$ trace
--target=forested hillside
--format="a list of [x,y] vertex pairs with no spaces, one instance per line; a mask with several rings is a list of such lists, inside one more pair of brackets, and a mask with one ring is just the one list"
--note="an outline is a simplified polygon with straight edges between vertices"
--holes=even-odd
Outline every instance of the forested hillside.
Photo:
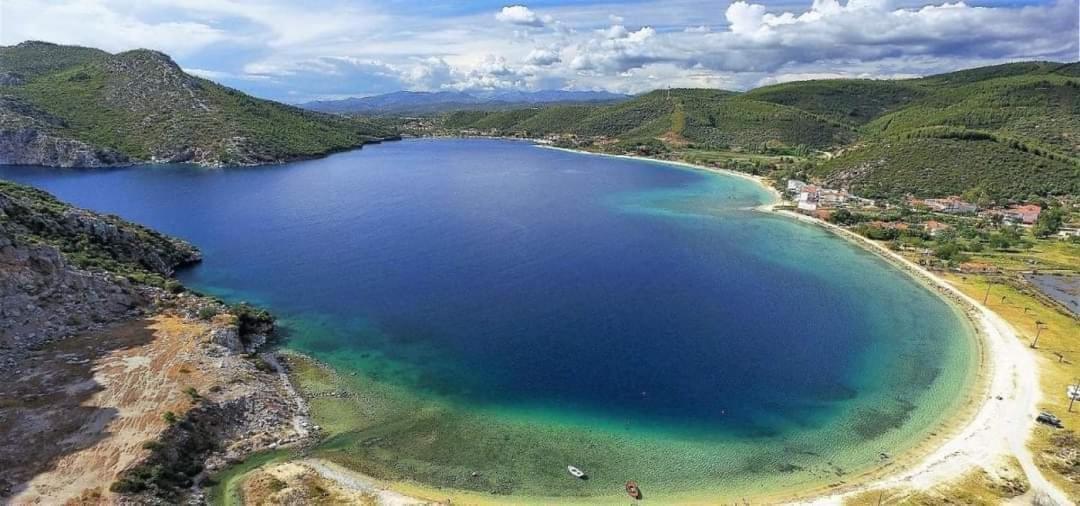
[[100,50],[27,41],[16,46],[0,47],[0,162],[69,166],[88,166],[145,161],[187,161],[205,164],[256,164],[315,156],[392,136],[394,132],[369,121],[321,114],[257,98],[183,72],[169,57],[156,51],[138,50],[111,55]]
[[837,79],[784,83],[739,93],[716,90],[679,89],[655,91],[615,105],[540,107],[497,112],[463,111],[446,115],[440,120],[444,132],[555,138],[560,145],[685,159],[689,149],[697,156],[704,150],[760,155],[789,155],[806,161],[798,170],[872,197],[896,197],[909,193],[924,196],[942,196],[979,188],[1000,199],[1022,199],[1030,196],[1080,193],[1080,65],[1045,62],[1026,62],[973,69],[916,79],[898,80]]
[[623,103],[610,106],[562,106],[494,112],[460,111],[445,116],[444,127],[451,129],[469,129],[504,135],[542,136],[553,134],[571,134],[582,137],[603,137],[628,142],[644,142],[663,137],[674,143],[690,143],[704,147],[723,149],[736,148],[753,149],[770,142],[793,146],[801,144],[821,149],[844,144],[854,139],[853,128],[840,122],[793,107],[746,99],[735,93],[717,90],[687,89],[675,89],[652,92]]

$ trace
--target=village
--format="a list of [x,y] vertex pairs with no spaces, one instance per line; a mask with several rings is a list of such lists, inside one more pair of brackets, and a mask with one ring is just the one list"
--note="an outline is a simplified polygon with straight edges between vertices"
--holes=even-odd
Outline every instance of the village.
[[791,201],[793,210],[849,229],[871,239],[886,241],[891,249],[915,253],[920,264],[976,272],[988,269],[985,264],[971,261],[972,255],[985,251],[1014,251],[1030,249],[1036,241],[1053,240],[1080,242],[1080,218],[1075,200],[1068,198],[1051,198],[1001,205],[971,202],[957,195],[940,198],[918,198],[909,196],[898,201],[875,200],[858,197],[844,189],[830,188],[790,178],[785,185],[785,197]]

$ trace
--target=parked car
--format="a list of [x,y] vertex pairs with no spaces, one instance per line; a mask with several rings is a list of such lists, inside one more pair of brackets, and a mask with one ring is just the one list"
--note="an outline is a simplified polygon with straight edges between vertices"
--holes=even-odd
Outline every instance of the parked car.
[[1036,417],[1036,421],[1044,424],[1054,426],[1052,427],[1062,428],[1063,424],[1059,418],[1049,412],[1043,411]]

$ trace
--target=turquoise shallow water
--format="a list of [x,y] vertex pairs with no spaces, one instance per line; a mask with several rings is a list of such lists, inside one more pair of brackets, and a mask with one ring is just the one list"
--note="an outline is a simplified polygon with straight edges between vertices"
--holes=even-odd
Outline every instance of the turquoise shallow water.
[[[591,496],[617,493],[626,478],[636,478],[649,493],[674,497],[693,491],[736,495],[837,480],[878,463],[880,453],[919,441],[962,398],[975,366],[970,328],[952,307],[878,258],[815,227],[746,209],[764,202],[769,195],[750,181],[653,163],[565,153],[512,141],[418,140],[369,147],[320,160],[251,169],[208,170],[187,166],[156,166],[92,172],[0,166],[0,177],[29,182],[83,206],[115,213],[189,239],[205,251],[205,263],[180,275],[185,283],[228,299],[261,303],[281,316],[289,347],[309,354],[345,373],[335,381],[356,395],[315,401],[316,414],[333,435],[318,452],[380,477],[500,494]],[[568,482],[565,467],[570,462],[585,468],[595,479]]]

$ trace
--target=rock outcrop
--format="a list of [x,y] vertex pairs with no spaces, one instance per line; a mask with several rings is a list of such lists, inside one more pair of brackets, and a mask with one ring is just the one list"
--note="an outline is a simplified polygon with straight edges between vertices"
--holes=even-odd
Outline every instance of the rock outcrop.
[[[93,146],[85,142],[65,137],[57,132],[67,126],[63,120],[44,111],[23,99],[13,96],[0,94],[0,163],[68,167],[97,167],[126,164],[130,161],[128,157],[116,151]],[[18,84],[18,80],[0,75],[0,86]]]
[[[7,182],[0,182],[0,365],[12,365],[24,353],[52,340],[102,327],[109,323],[134,317],[144,312],[153,298],[153,291],[163,289],[132,282],[125,273],[145,280],[144,272],[168,277],[178,265],[200,260],[199,252],[192,246],[114,217],[100,215],[63,204],[44,192]],[[82,265],[73,264],[66,252],[80,261]]]
[[0,358],[3,366],[14,367],[21,356],[47,342],[77,333],[90,331],[107,323],[138,315],[148,299],[128,281],[105,274],[90,272],[74,268],[67,263],[55,247],[15,243],[4,224],[0,222]]
[[14,403],[0,403],[0,502],[52,504],[79,503],[86,493],[106,504],[173,504],[203,501],[197,486],[211,472],[261,450],[309,443],[314,436],[303,400],[297,395],[273,353],[254,354],[275,327],[271,315],[245,304],[231,305],[184,290],[170,275],[179,265],[200,260],[199,251],[187,243],[115,217],[72,207],[44,192],[0,180],[0,387],[0,397]]
[[115,151],[96,147],[80,141],[53,135],[44,130],[32,128],[23,128],[11,130],[0,130],[0,163],[19,165],[37,165],[61,167],[101,167],[129,164],[129,157]]

